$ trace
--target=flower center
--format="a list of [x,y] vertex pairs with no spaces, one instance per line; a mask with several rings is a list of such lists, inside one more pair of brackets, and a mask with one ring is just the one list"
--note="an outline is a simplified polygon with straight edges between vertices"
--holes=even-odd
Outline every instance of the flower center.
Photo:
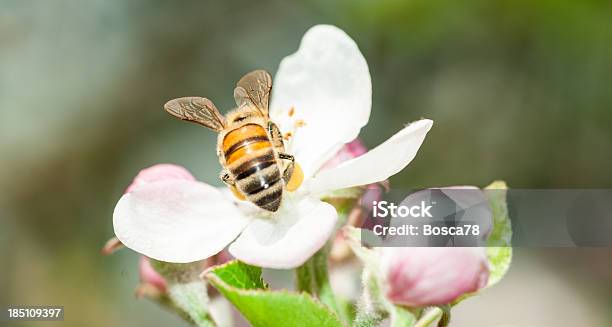
[[[283,139],[287,142],[285,148],[290,149],[292,148],[293,138],[297,132],[299,128],[305,126],[304,120],[300,119],[295,119],[294,114],[295,116],[296,111],[295,107],[291,106],[287,112],[288,117],[293,121],[293,125],[291,130],[283,134]],[[294,161],[290,179],[286,182],[286,189],[291,192],[297,190],[304,180],[304,176],[303,171],[301,167],[298,163]]]

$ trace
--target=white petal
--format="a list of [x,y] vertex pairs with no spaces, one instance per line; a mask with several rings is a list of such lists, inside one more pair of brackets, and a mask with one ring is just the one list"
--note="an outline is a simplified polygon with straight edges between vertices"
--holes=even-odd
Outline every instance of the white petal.
[[229,201],[216,188],[200,182],[185,180],[165,180],[147,184],[130,193],[125,194],[116,205],[113,217],[115,234],[126,246],[142,254],[161,261],[181,263],[197,261],[207,258],[219,252],[233,240],[244,228],[249,220]]
[[[305,126],[298,128],[288,146],[288,151],[295,156],[304,171],[306,177],[310,176],[344,144],[356,138],[361,128],[368,123],[371,107],[371,81],[367,63],[354,41],[343,31],[335,26],[325,25],[317,25],[308,30],[304,36],[297,52],[283,59],[275,76],[270,115],[284,133],[293,132],[295,120],[305,121]],[[295,114],[290,119],[288,112],[291,107],[295,108]]]
[[284,203],[278,213],[269,219],[255,219],[229,248],[230,253],[238,259],[249,264],[268,268],[289,269],[297,267],[302,264],[325,244],[334,230],[337,219],[337,213],[334,207],[317,199],[304,198],[296,205]]
[[361,156],[347,161],[334,168],[320,171],[309,183],[306,187],[310,192],[315,193],[361,185],[364,185],[382,181],[399,172],[413,160],[425,137],[432,125],[433,121],[426,119],[412,123],[375,148]]

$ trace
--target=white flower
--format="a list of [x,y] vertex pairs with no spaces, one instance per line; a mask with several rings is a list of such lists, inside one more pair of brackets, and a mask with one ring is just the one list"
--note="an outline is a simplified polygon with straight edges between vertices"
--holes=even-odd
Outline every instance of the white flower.
[[[334,230],[338,216],[335,207],[318,199],[323,192],[382,181],[402,170],[415,156],[432,124],[431,120],[421,120],[408,125],[382,144],[361,156],[347,161],[331,169],[319,170],[344,144],[356,138],[361,128],[368,122],[371,108],[371,82],[367,64],[354,41],[336,26],[318,25],[307,31],[297,52],[283,59],[275,77],[270,115],[283,132],[292,131],[293,136],[286,146],[287,152],[294,155],[304,172],[304,184],[294,193],[285,192],[282,205],[273,216],[250,206],[237,205],[224,191],[200,182],[183,179],[162,180],[144,184],[121,198],[115,208],[113,219],[115,234],[126,246],[149,257],[162,261],[182,263],[202,260],[217,253],[227,246],[234,257],[249,264],[265,267],[284,269],[298,267],[324,245]],[[299,120],[304,123],[302,127],[294,128]]]

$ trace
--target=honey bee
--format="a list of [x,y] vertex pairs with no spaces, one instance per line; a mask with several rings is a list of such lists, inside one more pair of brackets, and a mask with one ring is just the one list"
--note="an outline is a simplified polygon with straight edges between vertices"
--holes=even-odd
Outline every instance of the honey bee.
[[264,210],[276,212],[280,206],[284,191],[293,191],[298,188],[303,179],[303,173],[293,156],[285,152],[283,137],[278,127],[269,117],[269,101],[272,88],[272,78],[265,70],[256,70],[245,75],[238,82],[234,92],[237,108],[231,111],[224,117],[210,100],[202,97],[184,97],[171,100],[164,105],[166,111],[177,118],[198,124],[218,132],[217,153],[221,166],[220,179],[229,186],[236,197],[242,200],[246,199]]

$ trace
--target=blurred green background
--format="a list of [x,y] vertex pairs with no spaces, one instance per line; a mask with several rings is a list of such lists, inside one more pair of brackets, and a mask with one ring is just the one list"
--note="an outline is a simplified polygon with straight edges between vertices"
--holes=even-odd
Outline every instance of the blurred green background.
[[[436,122],[414,163],[391,180],[393,186],[409,188],[469,184],[483,186],[498,178],[517,188],[612,187],[612,4],[608,1],[406,1],[381,0],[305,1],[295,5],[282,1],[16,1],[0,1],[0,304],[54,304],[66,306],[66,321],[45,326],[183,326],[182,321],[147,301],[134,299],[133,291],[137,283],[137,255],[127,249],[107,258],[99,255],[100,248],[112,234],[112,208],[137,171],[160,161],[184,165],[203,181],[220,185],[214,147],[216,137],[207,130],[171,119],[161,108],[168,99],[188,95],[208,96],[221,108],[231,108],[234,83],[247,71],[263,68],[275,73],[280,59],[296,50],[302,35],[312,24],[327,23],[341,27],[355,40],[369,63],[373,86],[373,108],[370,122],[361,135],[367,146],[374,147],[410,121],[426,116]],[[509,276],[498,286],[456,308],[455,326],[607,326],[612,321],[612,252],[605,249],[518,249]],[[39,326],[43,323],[22,322],[15,326]]]

